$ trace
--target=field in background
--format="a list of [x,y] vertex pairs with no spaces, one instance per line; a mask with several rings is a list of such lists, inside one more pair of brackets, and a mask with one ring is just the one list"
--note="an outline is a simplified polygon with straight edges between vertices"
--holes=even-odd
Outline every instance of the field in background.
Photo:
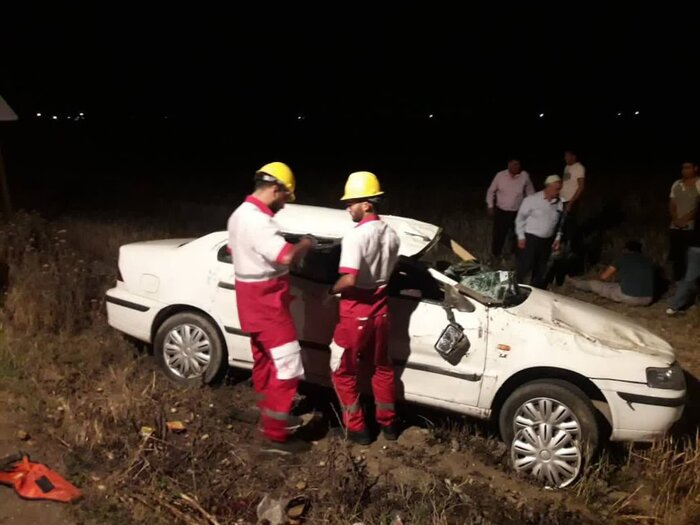
[[[149,355],[127,342],[106,325],[103,292],[115,282],[117,248],[125,242],[203,234],[222,227],[242,192],[226,192],[212,199],[175,200],[148,195],[125,211],[88,211],[47,220],[36,214],[19,213],[12,223],[0,224],[0,260],[5,270],[0,339],[0,391],[35,440],[36,455],[49,454],[86,493],[86,499],[72,510],[86,523],[220,523],[255,522],[255,507],[266,492],[279,497],[304,496],[309,503],[309,523],[387,523],[398,513],[406,523],[696,523],[700,515],[700,453],[696,420],[688,418],[673,437],[651,447],[612,446],[571,490],[545,491],[513,476],[507,466],[507,452],[488,427],[443,414],[406,413],[413,425],[395,446],[354,447],[335,439],[324,439],[307,457],[280,461],[258,456],[255,448],[256,424],[238,416],[253,404],[246,376],[232,373],[223,387],[180,390],[171,387],[154,368]],[[625,194],[627,184],[599,180],[589,188],[585,217],[597,226],[590,235],[600,250],[600,264],[610,260],[628,237],[641,239],[650,255],[662,265],[666,251],[666,181],[639,183],[634,197]],[[486,254],[491,227],[483,212],[483,187],[456,177],[429,179],[425,187],[391,182],[391,194],[383,211],[438,223],[479,258]],[[617,306],[584,294],[576,296],[628,314],[669,340],[676,348],[697,395],[700,360],[695,347],[700,339],[700,314],[696,310],[676,319],[664,317],[665,301],[643,310]],[[337,201],[343,177],[331,183],[307,183],[302,202],[327,205]],[[165,421],[179,418],[189,427],[184,436],[167,433]],[[148,439],[139,434],[144,425],[155,430]],[[692,404],[688,415],[696,417],[697,404]]]

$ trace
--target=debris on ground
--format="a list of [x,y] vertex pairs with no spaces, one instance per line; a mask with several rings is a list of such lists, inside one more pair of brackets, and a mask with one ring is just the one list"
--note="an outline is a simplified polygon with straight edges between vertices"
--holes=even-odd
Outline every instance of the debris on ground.
[[292,522],[296,523],[300,523],[303,517],[307,512],[309,508],[309,501],[304,497],[296,497],[289,501],[286,507],[286,515]]
[[271,525],[282,525],[286,523],[287,519],[286,517],[284,501],[280,499],[274,499],[269,494],[265,494],[256,509],[258,521],[266,520]]
[[175,421],[170,421],[166,422],[166,426],[168,430],[174,433],[181,433],[186,431],[186,427],[185,426],[182,422],[178,420],[173,420]]

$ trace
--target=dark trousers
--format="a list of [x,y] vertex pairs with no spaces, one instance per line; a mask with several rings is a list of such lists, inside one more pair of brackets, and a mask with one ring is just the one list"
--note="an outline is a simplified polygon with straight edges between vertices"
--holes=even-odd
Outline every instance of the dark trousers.
[[500,258],[504,244],[509,235],[511,240],[511,251],[514,251],[515,245],[515,232],[514,230],[517,211],[504,211],[495,206],[494,211],[492,241],[491,251],[494,258]]
[[669,236],[670,245],[669,254],[669,258],[672,264],[672,278],[674,282],[682,280],[685,274],[687,265],[687,259],[688,249],[692,243],[695,232],[691,230],[685,230],[669,229]]
[[546,279],[547,267],[552,250],[553,238],[543,238],[530,234],[526,234],[526,244],[525,248],[519,251],[517,263],[517,278],[520,283],[527,284],[526,278],[531,274],[531,285],[538,288],[546,289],[547,285]]
[[581,257],[584,255],[583,241],[581,229],[578,222],[578,204],[574,203],[572,207],[563,217],[562,231],[563,235],[562,242],[567,243],[572,254]]

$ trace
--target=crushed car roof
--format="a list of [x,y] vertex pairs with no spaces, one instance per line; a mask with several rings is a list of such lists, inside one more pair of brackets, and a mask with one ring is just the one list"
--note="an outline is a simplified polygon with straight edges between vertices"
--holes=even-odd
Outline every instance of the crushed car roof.
[[[289,204],[282,210],[275,215],[275,219],[285,233],[300,234],[312,234],[319,237],[334,239],[340,239],[355,226],[346,210],[322,207]],[[407,256],[415,255],[425,249],[441,230],[438,226],[408,218],[385,215],[381,215],[382,219],[397,232],[401,241],[400,254]]]

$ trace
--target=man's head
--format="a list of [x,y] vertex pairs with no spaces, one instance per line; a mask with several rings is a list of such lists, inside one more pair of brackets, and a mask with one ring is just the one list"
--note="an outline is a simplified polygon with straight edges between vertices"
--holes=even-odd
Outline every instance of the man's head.
[[642,253],[642,245],[640,241],[636,240],[628,240],[625,244],[625,250],[635,253]]
[[545,182],[544,193],[546,198],[550,200],[559,197],[562,185],[561,178],[557,175],[551,175],[546,178]]
[[344,201],[345,208],[349,213],[353,221],[357,223],[360,222],[369,215],[373,215],[377,214],[380,201],[380,197],[366,200],[354,200]]
[[698,175],[698,167],[697,163],[693,162],[684,162],[681,167],[681,174],[683,179],[690,179]]
[[516,159],[512,159],[508,161],[508,170],[511,175],[516,175],[520,173],[521,171],[521,164],[520,160]]
[[279,162],[272,162],[264,166],[257,171],[255,177],[255,189],[254,193],[255,197],[268,206],[273,213],[276,213],[283,208],[286,202],[294,202],[295,198],[294,192],[296,184],[294,175],[290,168],[286,164]]
[[566,150],[564,154],[564,158],[566,165],[570,165],[574,164],[578,161],[577,154],[574,150],[568,149],[570,150]]
[[381,189],[378,178],[372,172],[365,171],[351,173],[346,182],[344,194],[341,200],[355,222],[360,222],[368,215],[377,213],[378,206],[384,193]]

